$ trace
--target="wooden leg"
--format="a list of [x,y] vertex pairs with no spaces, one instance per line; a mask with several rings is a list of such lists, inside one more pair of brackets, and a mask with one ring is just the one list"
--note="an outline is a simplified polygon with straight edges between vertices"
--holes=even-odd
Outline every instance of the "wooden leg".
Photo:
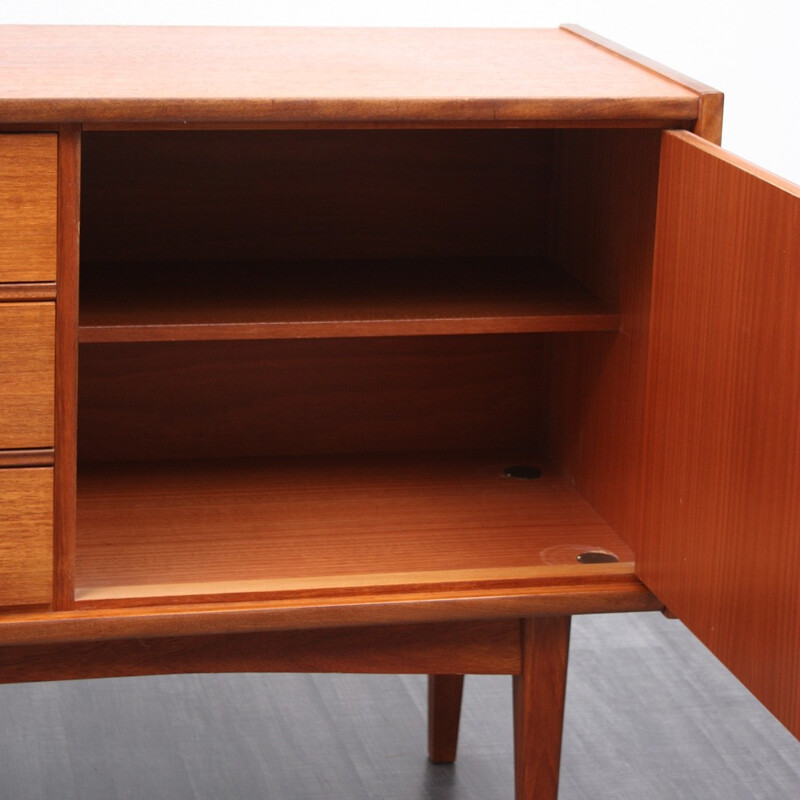
[[457,748],[464,675],[428,675],[428,750],[430,760],[434,763],[451,763],[455,761]]
[[516,800],[553,800],[557,799],[570,624],[570,617],[545,617],[522,620],[522,673],[513,677],[513,703]]

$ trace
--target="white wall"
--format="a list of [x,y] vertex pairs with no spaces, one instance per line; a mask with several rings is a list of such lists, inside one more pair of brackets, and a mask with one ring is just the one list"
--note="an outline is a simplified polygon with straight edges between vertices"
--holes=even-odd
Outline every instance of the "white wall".
[[800,106],[796,84],[800,77],[800,48],[796,42],[800,23],[800,0],[761,0],[757,3],[740,0],[672,0],[668,3],[650,3],[639,0],[279,0],[227,0],[212,2],[193,0],[0,0],[0,23],[137,24],[324,25],[475,26],[546,27],[572,21],[726,92],[724,147],[800,184]]

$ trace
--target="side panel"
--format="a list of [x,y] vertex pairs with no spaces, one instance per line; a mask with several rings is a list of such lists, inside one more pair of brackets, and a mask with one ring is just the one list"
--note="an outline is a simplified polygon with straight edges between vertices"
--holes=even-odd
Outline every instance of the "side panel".
[[800,443],[800,189],[759,170],[688,133],[665,133],[662,144],[648,381],[642,534],[637,554],[639,576],[795,735],[800,735]]
[[553,350],[547,452],[549,460],[575,482],[577,490],[636,553],[639,533],[635,512],[641,465],[648,344],[648,328],[659,161],[660,131],[594,131],[559,131],[556,140],[556,163],[551,257],[621,315],[621,331],[607,334],[576,334],[551,337]]

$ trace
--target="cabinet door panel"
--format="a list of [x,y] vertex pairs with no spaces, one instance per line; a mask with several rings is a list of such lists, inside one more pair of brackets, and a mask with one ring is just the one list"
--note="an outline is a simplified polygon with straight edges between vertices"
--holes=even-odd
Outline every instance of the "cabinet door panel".
[[637,554],[639,576],[795,735],[800,735],[800,440],[800,188],[765,173],[688,133],[664,133],[659,190],[647,403],[642,546]]
[[0,282],[55,281],[56,266],[57,212],[57,138],[56,134],[0,134]]

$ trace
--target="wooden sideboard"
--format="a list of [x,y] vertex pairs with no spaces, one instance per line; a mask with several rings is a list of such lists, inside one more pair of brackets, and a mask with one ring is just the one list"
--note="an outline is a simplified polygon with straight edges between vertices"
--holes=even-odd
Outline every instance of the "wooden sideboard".
[[203,671],[335,671],[428,673],[431,759],[454,760],[463,674],[513,674],[517,800],[556,798],[570,615],[578,613],[666,609],[682,619],[796,736],[800,731],[800,611],[798,589],[800,502],[800,189],[720,150],[722,95],[573,26],[556,30],[0,28],[0,558],[0,680],[25,681]]

